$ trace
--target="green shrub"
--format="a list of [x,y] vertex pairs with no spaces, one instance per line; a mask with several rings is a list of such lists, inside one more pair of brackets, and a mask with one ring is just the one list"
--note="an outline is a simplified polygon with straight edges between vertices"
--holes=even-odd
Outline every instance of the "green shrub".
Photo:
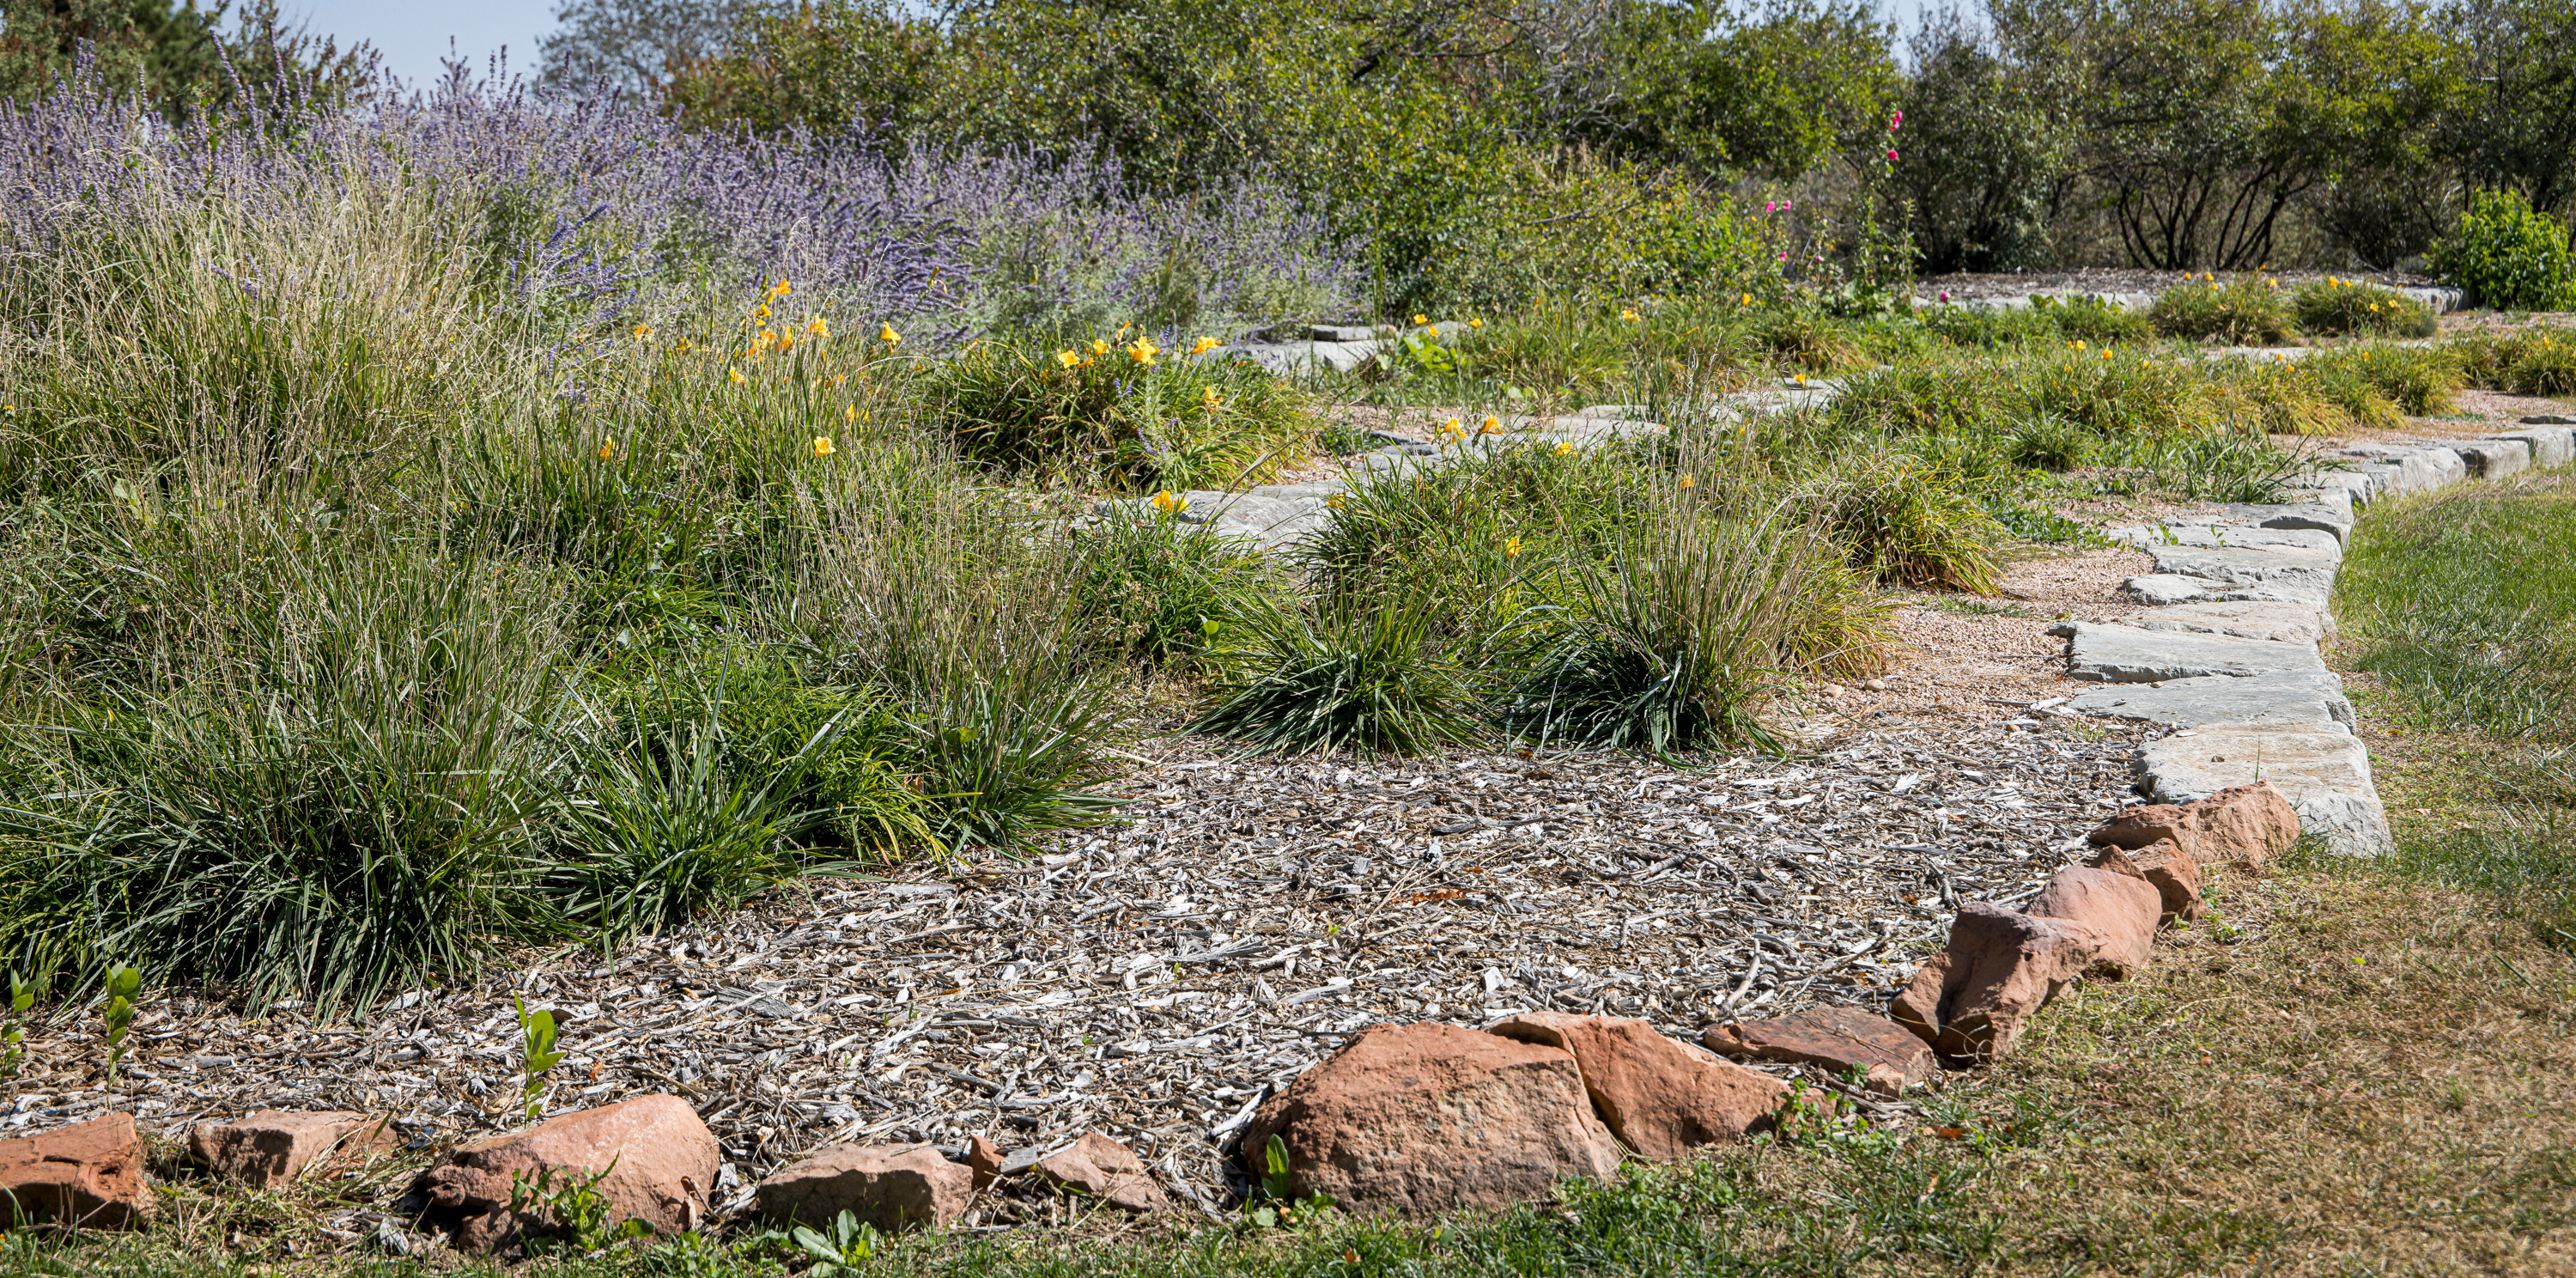
[[2331,277],[2323,281],[2309,281],[2291,290],[2290,306],[2295,325],[2311,336],[2433,337],[2439,324],[2431,308],[2395,290],[2359,281]]
[[1130,328],[1071,347],[1054,349],[1017,339],[986,340],[936,367],[929,394],[940,424],[967,457],[1011,473],[1107,482],[1139,490],[1227,487],[1263,481],[1313,448],[1314,426],[1301,393],[1247,361],[1199,360]]
[[2519,192],[2495,189],[2478,194],[2451,235],[2436,246],[2431,257],[2438,273],[2464,290],[2470,303],[2501,310],[2561,310],[2576,306],[2576,261],[2571,261],[2566,228],[2556,217],[2533,209]]
[[2292,338],[2296,327],[2274,279],[2244,276],[2226,283],[2187,284],[2161,292],[2150,306],[2146,318],[2151,331],[2160,336],[2244,346],[2280,345]]
[[1420,598],[1346,598],[1314,610],[1274,606],[1246,619],[1219,657],[1206,708],[1185,730],[1239,738],[1260,754],[1289,755],[1349,749],[1364,757],[1424,754],[1480,735],[1466,676],[1433,631],[1433,609]]

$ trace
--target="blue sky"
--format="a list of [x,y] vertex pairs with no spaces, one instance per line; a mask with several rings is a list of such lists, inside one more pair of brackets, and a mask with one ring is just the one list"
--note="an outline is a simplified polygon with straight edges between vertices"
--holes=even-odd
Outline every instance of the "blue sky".
[[389,69],[418,85],[434,78],[451,46],[480,72],[487,57],[507,46],[511,66],[529,74],[536,70],[536,37],[554,26],[555,0],[282,0],[283,11],[306,19],[314,30],[339,36],[345,44],[362,38],[384,52]]

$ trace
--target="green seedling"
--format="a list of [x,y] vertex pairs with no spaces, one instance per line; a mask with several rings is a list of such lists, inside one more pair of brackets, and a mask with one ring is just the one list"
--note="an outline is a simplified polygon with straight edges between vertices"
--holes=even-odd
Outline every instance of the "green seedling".
[[[509,1212],[543,1216],[554,1236],[549,1242],[573,1254],[589,1254],[616,1242],[652,1232],[650,1224],[634,1217],[612,1225],[613,1203],[596,1188],[614,1169],[617,1159],[612,1159],[608,1167],[586,1178],[567,1172],[560,1187],[555,1184],[555,1167],[540,1168],[533,1179],[513,1171]],[[537,1252],[552,1249],[541,1245],[530,1250]]]
[[523,1090],[526,1118],[533,1121],[541,1112],[540,1094],[544,1086],[544,1074],[562,1059],[565,1053],[557,1045],[557,1027],[551,1010],[529,1011],[520,997],[514,994],[514,1003],[523,1031]]
[[1259,1199],[1247,1208],[1245,1219],[1261,1227],[1293,1227],[1301,1222],[1319,1217],[1332,1206],[1331,1197],[1318,1193],[1302,1199],[1297,1198],[1287,1150],[1281,1137],[1275,1134],[1270,1137],[1264,1152],[1264,1171],[1258,1185]]
[[110,967],[107,978],[108,1003],[103,1019],[109,1046],[106,1082],[111,1088],[115,1085],[125,1048],[125,1039],[136,1012],[133,1001],[140,988],[140,971],[132,965]]
[[0,1044],[5,1044],[5,1049],[0,1049],[0,1077],[15,1078],[20,1074],[25,1056],[23,1024],[32,1007],[35,995],[20,973],[13,969],[10,974],[10,1005],[9,1022],[5,1033],[0,1033]]
[[843,1210],[837,1217],[829,1234],[804,1225],[795,1226],[789,1235],[791,1241],[816,1262],[807,1272],[808,1278],[844,1278],[858,1273],[858,1263],[871,1257],[879,1239],[872,1225],[859,1221],[851,1211]]

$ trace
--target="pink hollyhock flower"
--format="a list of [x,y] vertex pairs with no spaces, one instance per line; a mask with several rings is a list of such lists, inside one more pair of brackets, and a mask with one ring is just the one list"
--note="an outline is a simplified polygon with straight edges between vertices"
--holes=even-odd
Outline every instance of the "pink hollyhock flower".
[[1947,304],[1951,299],[1951,295],[1949,291],[1943,290],[1938,295],[1938,300],[1942,303]]
[[1766,201],[1765,214],[1778,212],[1778,203],[1775,201]]
[[1894,130],[1901,126],[1904,117],[1902,111],[1900,110],[1893,113],[1891,118],[1890,129]]
[[1794,201],[1783,200],[1781,206],[1784,212],[1794,208]]
[[1892,162],[1898,160],[1899,154],[1897,150],[1893,149],[1889,149],[1886,153],[1886,159]]

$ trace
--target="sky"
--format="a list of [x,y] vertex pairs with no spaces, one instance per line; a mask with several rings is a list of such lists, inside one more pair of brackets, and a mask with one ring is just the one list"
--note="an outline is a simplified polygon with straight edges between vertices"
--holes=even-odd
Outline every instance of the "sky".
[[481,72],[488,57],[506,46],[512,68],[532,75],[537,69],[536,38],[554,26],[555,0],[283,0],[280,7],[286,14],[303,18],[314,31],[338,36],[344,46],[362,38],[383,52],[388,69],[419,86],[434,79],[451,47]]

